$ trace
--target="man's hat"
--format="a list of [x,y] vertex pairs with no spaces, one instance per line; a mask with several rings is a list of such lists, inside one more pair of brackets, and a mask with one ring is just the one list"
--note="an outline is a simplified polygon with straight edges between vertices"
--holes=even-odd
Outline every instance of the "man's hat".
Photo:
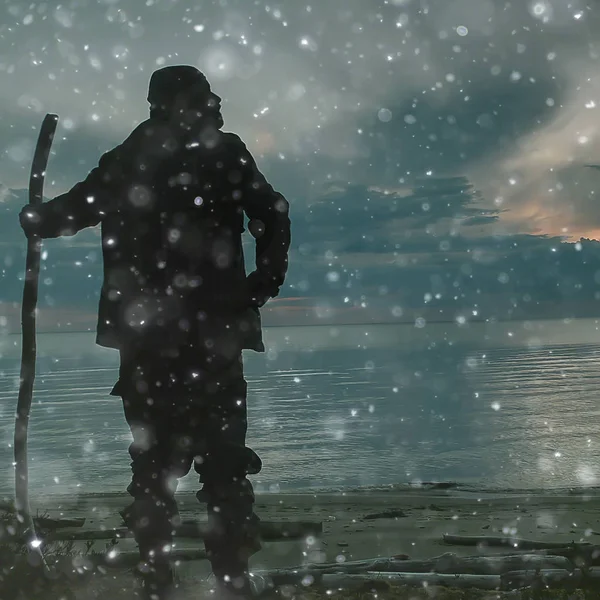
[[172,105],[176,97],[180,92],[187,91],[194,87],[195,93],[202,92],[204,88],[207,94],[210,90],[210,85],[204,74],[195,67],[186,65],[179,65],[161,68],[153,73],[149,82],[148,101],[152,106],[167,108]]

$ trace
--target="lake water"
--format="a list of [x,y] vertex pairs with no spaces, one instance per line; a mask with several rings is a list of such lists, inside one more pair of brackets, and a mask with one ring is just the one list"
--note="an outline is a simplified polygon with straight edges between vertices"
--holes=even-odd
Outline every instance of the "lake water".
[[[412,325],[335,327],[277,328],[267,331],[268,354],[247,353],[246,370],[249,386],[249,443],[263,459],[264,470],[253,478],[257,491],[265,491],[387,484],[420,480],[455,480],[501,487],[556,487],[600,484],[600,334],[597,321],[583,321],[487,324],[459,327],[455,324],[432,324],[418,330]],[[32,494],[125,490],[129,480],[128,432],[119,398],[108,396],[116,377],[118,354],[95,347],[91,333],[77,334],[43,334],[38,336],[39,358],[30,428],[30,471]],[[19,369],[19,336],[5,336],[0,345],[0,491],[11,494],[13,489],[12,444]],[[193,472],[182,481],[182,489],[196,489],[198,480]]]

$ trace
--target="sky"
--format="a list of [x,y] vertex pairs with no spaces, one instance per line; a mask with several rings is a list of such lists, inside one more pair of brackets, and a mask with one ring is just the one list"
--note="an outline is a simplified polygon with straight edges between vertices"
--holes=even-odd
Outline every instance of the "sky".
[[[146,89],[152,70],[171,64],[192,64],[203,70],[222,99],[226,128],[241,135],[265,174],[291,202],[294,231],[287,296],[344,297],[347,277],[361,273],[372,296],[387,297],[391,270],[404,282],[407,270],[426,263],[426,287],[432,287],[432,264],[442,270],[451,260],[461,269],[474,256],[491,252],[504,257],[515,240],[551,251],[562,242],[600,238],[600,214],[595,195],[600,173],[584,165],[600,161],[600,144],[597,133],[600,90],[596,74],[600,52],[600,7],[587,6],[583,0],[329,0],[322,2],[225,0],[191,3],[180,0],[75,0],[55,6],[41,2],[5,2],[0,9],[0,138],[0,196],[5,204],[17,201],[11,191],[26,188],[33,146],[45,112],[58,112],[60,121],[47,174],[45,193],[50,197],[68,189],[94,167],[101,153],[121,142],[135,125],[147,117]],[[66,242],[73,252],[94,242],[86,236]],[[426,181],[429,196],[414,192]],[[503,280],[504,266],[491,278]],[[405,198],[412,198],[414,208],[407,211]]]

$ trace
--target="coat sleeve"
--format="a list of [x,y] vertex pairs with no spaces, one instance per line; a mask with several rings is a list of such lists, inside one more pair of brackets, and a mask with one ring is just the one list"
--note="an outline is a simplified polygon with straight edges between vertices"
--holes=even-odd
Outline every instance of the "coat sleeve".
[[54,238],[62,236],[72,236],[82,229],[98,225],[106,213],[111,210],[117,199],[117,188],[122,183],[124,172],[122,145],[104,154],[100,159],[98,166],[93,169],[84,180],[78,183],[69,191],[43,204],[36,208],[40,218],[37,232],[43,238]]
[[250,220],[249,229],[256,241],[256,269],[248,277],[250,292],[257,305],[261,306],[269,299],[277,296],[284,282],[288,266],[288,256],[291,239],[291,224],[289,216],[289,204],[282,194],[274,190],[258,168],[254,159],[240,138],[232,136],[241,176],[241,202],[245,213]]

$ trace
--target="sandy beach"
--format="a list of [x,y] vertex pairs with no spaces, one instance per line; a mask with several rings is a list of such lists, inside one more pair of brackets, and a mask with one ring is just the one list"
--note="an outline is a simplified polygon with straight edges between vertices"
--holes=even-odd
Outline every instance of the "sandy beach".
[[[541,541],[600,543],[600,488],[553,490],[482,490],[451,484],[429,484],[420,486],[399,485],[394,487],[308,493],[257,495],[256,512],[263,521],[313,521],[322,523],[322,534],[294,540],[263,542],[263,550],[251,559],[252,570],[292,567],[308,563],[335,562],[404,555],[413,559],[436,557],[449,551],[460,556],[506,552],[506,548],[485,548],[449,545],[443,541],[443,534],[509,536]],[[84,494],[77,496],[32,499],[32,508],[55,518],[86,518],[85,529],[102,529],[122,526],[118,512],[130,501],[126,494]],[[194,591],[208,575],[210,566],[206,560],[180,563],[177,571],[184,587]],[[206,520],[205,510],[192,494],[177,494],[182,520]],[[201,541],[180,539],[175,548],[201,548]],[[120,551],[136,549],[131,538],[118,541]],[[100,551],[105,547],[106,541],[97,541],[93,549]]]

